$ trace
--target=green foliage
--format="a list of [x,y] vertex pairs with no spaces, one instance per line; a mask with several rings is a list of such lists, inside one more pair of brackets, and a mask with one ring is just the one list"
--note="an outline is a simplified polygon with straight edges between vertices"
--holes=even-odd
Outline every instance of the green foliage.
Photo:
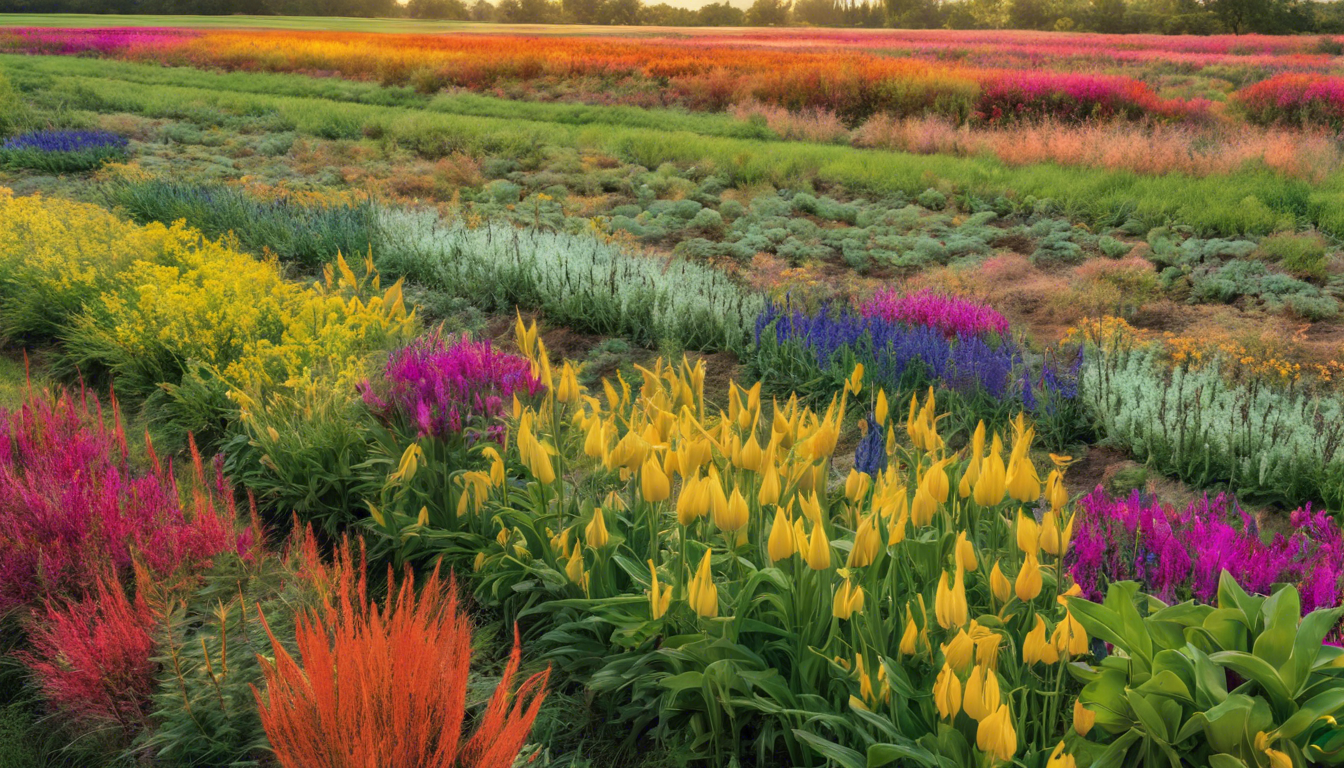
[[371,415],[351,390],[339,390],[329,387],[313,387],[294,392],[250,392],[249,416],[238,423],[222,446],[227,474],[251,492],[265,521],[283,526],[292,515],[312,523],[329,536],[335,536],[368,511],[364,502],[379,481],[372,479],[367,464],[375,425]]
[[1289,273],[1299,277],[1320,280],[1327,278],[1327,270],[1331,260],[1324,241],[1319,235],[1313,234],[1279,233],[1265,238],[1259,243],[1258,254],[1261,258],[1276,263]]
[[1,70],[0,72],[0,140],[12,134],[17,134],[32,127],[30,110],[18,91]]
[[204,578],[201,588],[184,601],[169,608],[164,619],[157,688],[153,701],[156,726],[138,745],[166,766],[256,766],[269,754],[269,745],[259,719],[252,686],[264,687],[259,655],[272,656],[270,637],[259,619],[263,614],[272,634],[283,640],[293,637],[295,612],[318,605],[319,596],[303,551],[298,540],[286,558],[264,555],[248,563],[235,555],[225,555]]
[[1344,743],[1334,719],[1344,711],[1344,679],[1337,672],[1344,650],[1322,642],[1336,627],[1344,609],[1321,609],[1302,617],[1298,591],[1289,584],[1268,597],[1247,595],[1226,571],[1222,573],[1216,607],[1189,602],[1167,607],[1152,598],[1138,595],[1135,582],[1112,583],[1102,605],[1071,597],[1069,607],[1090,636],[1114,645],[1115,652],[1094,666],[1075,664],[1069,670],[1085,684],[1079,701],[1096,715],[1098,765],[1246,766],[1266,764],[1271,748],[1293,764],[1341,762]]
[[213,239],[232,233],[243,247],[255,253],[273,252],[281,258],[312,266],[329,263],[340,253],[355,259],[364,256],[371,244],[375,210],[370,202],[331,201],[315,204],[284,197],[261,201],[240,188],[222,185],[207,186],[156,179],[119,178],[102,187],[109,203],[124,210],[138,221],[170,223],[181,219]]

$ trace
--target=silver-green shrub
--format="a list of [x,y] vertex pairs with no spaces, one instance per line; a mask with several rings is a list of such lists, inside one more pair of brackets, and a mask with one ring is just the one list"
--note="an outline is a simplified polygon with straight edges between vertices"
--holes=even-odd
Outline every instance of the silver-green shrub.
[[429,288],[467,300],[486,311],[512,312],[515,307],[540,310],[549,321],[589,333],[625,336],[650,347],[667,342],[692,350],[743,350],[750,342],[755,320],[764,305],[762,297],[739,286],[724,272],[682,259],[650,256],[593,235],[521,229],[497,223],[471,227],[461,221],[445,221],[430,211],[384,209],[380,214],[374,250],[380,271],[390,275],[402,275]]
[[1295,392],[1260,383],[1229,383],[1215,364],[1196,370],[1169,366],[1158,357],[1160,350],[1151,346],[1091,350],[1080,388],[1104,435],[1155,468],[1203,487],[1225,484],[1245,496],[1295,505],[1307,501],[1324,501],[1333,509],[1344,507],[1344,402],[1338,397]]

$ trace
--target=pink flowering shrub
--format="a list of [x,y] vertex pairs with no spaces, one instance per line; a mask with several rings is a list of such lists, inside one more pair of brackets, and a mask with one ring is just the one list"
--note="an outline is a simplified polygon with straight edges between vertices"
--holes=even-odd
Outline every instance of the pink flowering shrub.
[[494,349],[489,341],[473,342],[465,336],[448,341],[437,335],[429,335],[390,355],[380,380],[365,383],[362,389],[366,404],[388,422],[423,436],[431,436],[442,439],[482,435],[491,440],[501,440],[504,426],[497,421],[515,395],[525,398],[537,395],[544,387],[525,358]]
[[139,474],[130,467],[126,437],[114,401],[112,418],[106,420],[101,407],[91,395],[34,394],[15,412],[0,412],[0,611],[23,605],[35,606],[54,598],[81,598],[108,574],[125,578],[137,557],[152,576],[162,577],[207,566],[213,556],[228,550],[249,553],[254,539],[251,530],[237,531],[233,496],[217,467],[212,488],[193,445],[194,481],[188,493],[179,488],[170,464],[160,461],[149,445],[150,471]]
[[1235,94],[1235,100],[1252,122],[1264,124],[1321,125],[1336,128],[1344,127],[1344,77],[1330,76],[1312,73],[1284,73],[1246,87]]
[[1256,521],[1225,494],[1200,499],[1182,511],[1162,505],[1136,490],[1126,497],[1111,498],[1099,488],[1081,500],[1069,562],[1070,573],[1088,598],[1099,599],[1111,581],[1135,580],[1163,601],[1172,602],[1193,598],[1210,604],[1215,598],[1221,572],[1227,570],[1249,593],[1268,594],[1276,583],[1292,583],[1299,589],[1304,613],[1339,603],[1341,574],[1344,570],[1344,539],[1340,528],[1324,510],[1313,510],[1309,505],[1292,513],[1292,535],[1277,534],[1268,543],[1263,540]]
[[859,306],[860,312],[866,317],[877,317],[887,321],[936,329],[948,338],[993,333],[1005,338],[1009,331],[1008,319],[989,306],[971,300],[923,289],[909,293],[894,289],[883,289]]
[[1115,119],[1137,120],[1147,118],[1174,120],[1201,119],[1208,116],[1209,104],[1206,100],[1161,100],[1146,83],[1124,76],[1027,70],[1005,70],[988,73],[981,79],[981,90],[977,103],[977,115],[983,121],[993,123],[1022,119],[1049,119],[1069,123]]
[[98,578],[91,594],[79,600],[47,602],[43,610],[37,612],[30,638],[31,648],[18,656],[29,666],[46,700],[67,717],[88,729],[117,728],[127,739],[146,726],[155,684],[156,617],[141,594],[130,600],[118,580]]

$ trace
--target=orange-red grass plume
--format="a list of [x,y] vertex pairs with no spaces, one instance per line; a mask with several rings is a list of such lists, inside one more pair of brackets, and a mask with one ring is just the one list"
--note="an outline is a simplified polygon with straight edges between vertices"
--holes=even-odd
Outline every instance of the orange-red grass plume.
[[264,663],[265,693],[255,690],[263,725],[281,767],[294,768],[510,768],[525,743],[546,692],[549,670],[533,675],[511,692],[520,661],[518,637],[504,674],[472,737],[462,737],[470,658],[471,626],[460,607],[455,582],[444,587],[436,569],[418,595],[409,574],[397,589],[389,580],[388,596],[383,606],[367,601],[364,557],[356,567],[347,545],[336,558],[321,609],[297,617],[297,661],[272,634],[273,663]]

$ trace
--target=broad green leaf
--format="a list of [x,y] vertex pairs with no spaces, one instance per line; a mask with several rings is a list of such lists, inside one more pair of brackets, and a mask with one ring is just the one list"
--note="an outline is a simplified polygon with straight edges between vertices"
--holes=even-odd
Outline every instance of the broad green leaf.
[[926,766],[937,766],[938,762],[935,756],[920,747],[907,747],[893,744],[883,743],[870,746],[867,755],[867,768],[880,768],[898,760],[911,760]]
[[1170,742],[1172,734],[1168,733],[1166,723],[1155,706],[1146,696],[1139,692],[1131,689],[1127,693],[1127,699],[1137,719],[1145,730],[1148,737],[1165,744]]
[[794,729],[793,734],[822,756],[833,761],[843,768],[867,768],[867,759],[856,751],[835,743],[802,729]]
[[1244,678],[1255,682],[1270,696],[1283,703],[1288,702],[1292,697],[1276,669],[1258,656],[1238,651],[1224,651],[1212,654],[1209,657],[1212,662],[1231,668]]

